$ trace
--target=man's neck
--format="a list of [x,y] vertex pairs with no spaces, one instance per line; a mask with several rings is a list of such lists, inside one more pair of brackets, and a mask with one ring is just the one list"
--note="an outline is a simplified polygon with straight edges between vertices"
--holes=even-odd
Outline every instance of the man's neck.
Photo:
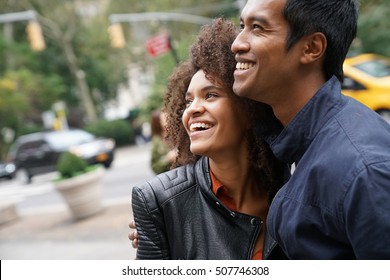
[[323,85],[326,81],[321,77],[314,77],[311,75],[306,79],[295,83],[289,88],[288,92],[281,94],[281,98],[275,102],[271,106],[276,117],[282,124],[285,128],[292,120],[301,110],[317,92]]

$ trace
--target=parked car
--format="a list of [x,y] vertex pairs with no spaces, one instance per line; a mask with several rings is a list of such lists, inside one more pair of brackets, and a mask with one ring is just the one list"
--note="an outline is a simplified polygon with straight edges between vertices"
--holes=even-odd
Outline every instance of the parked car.
[[342,90],[343,94],[350,96],[359,101],[378,113],[390,123],[390,58],[374,54],[362,54],[356,56],[347,58],[344,63],[344,80],[342,86]]
[[11,179],[14,177],[16,168],[15,169],[15,165],[13,163],[9,163],[1,161],[0,162],[0,178],[4,178]]
[[98,138],[91,134],[81,129],[66,130],[41,132],[20,136],[11,147],[8,157],[8,161],[15,163],[16,169],[16,176],[20,182],[30,183],[33,176],[49,172],[56,171],[56,164],[61,152],[69,151],[79,156],[91,164],[102,163],[106,168],[110,167],[114,159],[115,140],[108,138]]

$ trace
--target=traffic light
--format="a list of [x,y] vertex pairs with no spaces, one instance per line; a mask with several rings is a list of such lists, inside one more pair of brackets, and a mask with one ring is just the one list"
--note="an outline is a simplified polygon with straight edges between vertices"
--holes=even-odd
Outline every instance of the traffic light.
[[124,48],[125,44],[125,40],[122,27],[121,26],[119,23],[115,23],[108,27],[108,32],[110,37],[111,45],[114,48]]
[[43,37],[41,28],[40,24],[36,21],[30,21],[28,24],[26,29],[28,38],[29,41],[32,49],[36,51],[40,51],[44,49],[45,47],[45,42]]

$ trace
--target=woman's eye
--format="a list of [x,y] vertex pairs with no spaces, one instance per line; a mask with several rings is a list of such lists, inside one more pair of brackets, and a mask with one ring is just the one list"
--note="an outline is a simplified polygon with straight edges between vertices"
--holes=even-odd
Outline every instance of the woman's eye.
[[185,99],[185,103],[187,107],[192,103],[192,100],[190,99]]
[[206,94],[206,99],[213,98],[213,97],[217,97],[218,95],[215,93],[211,92]]

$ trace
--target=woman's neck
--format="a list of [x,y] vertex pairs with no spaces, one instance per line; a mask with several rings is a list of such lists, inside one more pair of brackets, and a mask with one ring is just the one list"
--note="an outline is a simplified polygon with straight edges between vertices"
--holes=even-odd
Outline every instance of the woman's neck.
[[249,165],[248,157],[235,157],[237,158],[215,160],[211,158],[209,160],[210,168],[214,175],[222,184],[230,196],[235,202],[238,211],[247,214],[259,216],[264,219],[264,213],[268,208],[267,197],[267,193],[264,187],[258,179],[256,175]]

